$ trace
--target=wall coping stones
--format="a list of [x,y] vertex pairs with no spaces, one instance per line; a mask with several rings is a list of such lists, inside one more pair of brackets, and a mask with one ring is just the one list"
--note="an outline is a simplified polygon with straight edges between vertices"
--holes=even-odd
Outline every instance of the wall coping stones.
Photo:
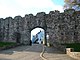
[[73,48],[66,48],[66,54],[75,59],[80,60],[80,52],[73,52]]

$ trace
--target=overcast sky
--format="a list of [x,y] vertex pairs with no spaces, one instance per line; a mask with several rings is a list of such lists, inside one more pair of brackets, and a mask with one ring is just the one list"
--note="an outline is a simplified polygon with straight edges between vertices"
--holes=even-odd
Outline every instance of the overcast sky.
[[0,18],[3,18],[11,16],[12,17],[19,15],[23,16],[22,17],[26,15],[24,14],[30,14],[31,13],[35,15],[38,13],[36,12],[44,12],[49,13],[49,11],[58,10],[61,12],[63,12],[63,8],[64,0],[0,0]]

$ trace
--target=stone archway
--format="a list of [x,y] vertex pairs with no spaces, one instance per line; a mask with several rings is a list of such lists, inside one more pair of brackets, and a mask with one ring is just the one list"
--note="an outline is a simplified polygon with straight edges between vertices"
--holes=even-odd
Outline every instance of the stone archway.
[[[45,30],[45,35],[46,33],[47,28],[45,18],[45,13],[43,12],[39,13],[38,12],[36,16],[34,16],[31,14],[25,16],[25,22],[26,20],[25,26],[26,24],[25,28],[26,28],[23,35],[25,36],[24,39],[23,43],[26,44],[30,44],[30,39],[31,41],[30,37],[31,39],[31,30],[37,27],[41,28]],[[46,37],[45,38],[46,40]]]

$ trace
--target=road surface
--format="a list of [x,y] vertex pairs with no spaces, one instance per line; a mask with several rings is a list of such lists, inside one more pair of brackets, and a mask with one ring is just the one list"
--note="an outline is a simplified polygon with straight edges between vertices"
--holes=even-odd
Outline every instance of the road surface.
[[[0,51],[0,60],[42,60],[41,56],[40,58],[40,54],[42,51],[43,47],[42,46],[44,45],[39,44],[35,44],[31,46],[21,46],[14,48],[6,50]],[[74,59],[70,57],[65,54],[59,53],[61,52],[57,50],[54,48],[50,48],[46,47],[46,52],[45,50],[44,57],[48,60],[74,60]]]

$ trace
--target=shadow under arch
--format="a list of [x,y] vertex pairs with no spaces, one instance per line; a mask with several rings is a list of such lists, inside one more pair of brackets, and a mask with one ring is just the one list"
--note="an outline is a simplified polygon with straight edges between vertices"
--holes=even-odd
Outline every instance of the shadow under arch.
[[44,40],[45,44],[44,42],[45,46],[47,44],[46,37],[46,29],[45,28],[40,26],[35,26],[37,27],[34,27],[29,30],[31,34],[31,31],[37,28],[41,28],[44,32]]
[[29,29],[30,33],[33,29],[38,28],[42,28],[45,32],[46,30],[46,28],[39,26],[34,27]]

